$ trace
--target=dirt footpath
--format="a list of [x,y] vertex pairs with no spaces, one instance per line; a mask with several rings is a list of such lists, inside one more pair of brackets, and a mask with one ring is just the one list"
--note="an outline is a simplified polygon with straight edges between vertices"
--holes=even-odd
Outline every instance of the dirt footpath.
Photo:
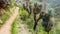
[[9,18],[1,28],[0,30],[0,34],[11,34],[11,26],[15,18],[17,17],[19,8],[17,6],[15,10],[14,9],[14,14]]

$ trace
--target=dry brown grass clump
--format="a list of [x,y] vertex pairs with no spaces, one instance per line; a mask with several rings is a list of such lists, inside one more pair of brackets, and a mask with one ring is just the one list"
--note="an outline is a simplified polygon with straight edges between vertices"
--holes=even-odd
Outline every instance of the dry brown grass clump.
[[10,4],[6,3],[6,0],[0,0],[0,18],[4,13],[4,9],[6,13],[9,9],[8,7],[9,5]]

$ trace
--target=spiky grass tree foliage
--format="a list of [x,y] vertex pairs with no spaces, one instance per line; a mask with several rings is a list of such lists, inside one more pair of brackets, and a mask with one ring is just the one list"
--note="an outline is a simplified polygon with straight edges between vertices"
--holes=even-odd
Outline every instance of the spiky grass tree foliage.
[[11,4],[7,3],[10,1],[4,0],[0,0],[0,17],[5,13],[3,12],[7,12],[9,10],[8,6]]

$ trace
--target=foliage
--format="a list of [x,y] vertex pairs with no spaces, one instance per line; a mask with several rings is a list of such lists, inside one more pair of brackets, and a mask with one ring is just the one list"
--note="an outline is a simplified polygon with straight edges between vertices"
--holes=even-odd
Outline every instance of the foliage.
[[55,8],[55,13],[54,17],[59,18],[60,18],[60,6]]
[[12,34],[17,34],[17,29],[16,28],[17,24],[16,26],[17,21],[15,20],[12,25],[12,26],[11,30]]
[[15,6],[16,2],[15,4],[15,0],[10,0],[10,4],[13,6],[11,7]]

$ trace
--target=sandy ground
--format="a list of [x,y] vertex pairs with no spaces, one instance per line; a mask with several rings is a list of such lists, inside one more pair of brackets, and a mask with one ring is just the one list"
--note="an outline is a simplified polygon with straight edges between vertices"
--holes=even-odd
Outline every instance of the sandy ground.
[[15,11],[14,9],[14,14],[7,20],[0,30],[0,34],[11,34],[11,26],[14,20],[17,16],[18,14],[18,9],[20,8],[16,7]]

